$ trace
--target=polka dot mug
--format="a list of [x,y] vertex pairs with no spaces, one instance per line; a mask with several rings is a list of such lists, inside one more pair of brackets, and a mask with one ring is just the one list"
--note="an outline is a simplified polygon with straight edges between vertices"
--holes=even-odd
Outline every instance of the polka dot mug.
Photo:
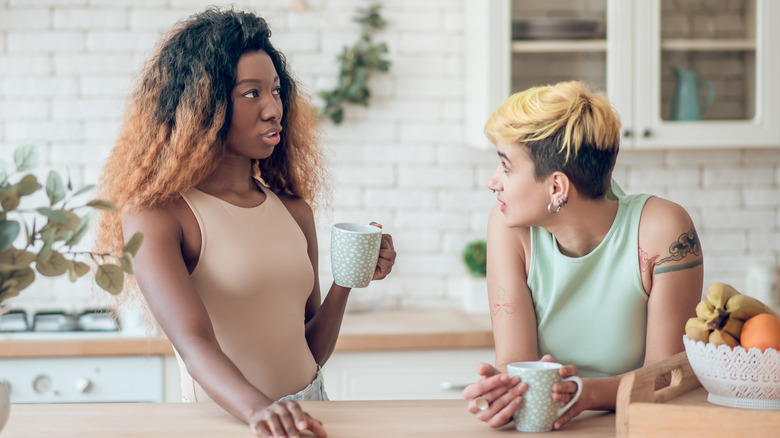
[[[582,387],[582,380],[576,376],[561,379],[559,372],[561,364],[552,362],[530,361],[510,363],[507,367],[508,376],[517,376],[528,385],[528,389],[523,395],[521,404],[514,414],[515,428],[520,431],[531,432],[542,432],[551,430],[555,421],[574,404],[581,395]],[[552,399],[552,387],[556,382],[573,381],[577,383],[577,390],[573,398],[563,407]]]
[[381,229],[376,226],[353,223],[338,223],[332,226],[331,235],[331,265],[335,283],[341,286],[355,288],[367,287],[373,276],[377,264],[381,242]]

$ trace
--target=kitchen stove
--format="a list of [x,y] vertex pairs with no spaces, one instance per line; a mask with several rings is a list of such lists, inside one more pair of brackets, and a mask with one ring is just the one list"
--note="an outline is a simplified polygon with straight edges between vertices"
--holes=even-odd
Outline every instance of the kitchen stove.
[[[161,356],[140,355],[136,356],[91,356],[49,357],[17,357],[0,359],[0,379],[9,385],[11,403],[83,403],[110,402],[163,402],[164,361]],[[22,341],[37,340],[54,342],[58,340],[119,339],[144,337],[139,332],[124,332],[114,316],[104,309],[90,309],[77,313],[61,311],[37,311],[30,315],[22,309],[15,309],[0,317],[0,341]]]

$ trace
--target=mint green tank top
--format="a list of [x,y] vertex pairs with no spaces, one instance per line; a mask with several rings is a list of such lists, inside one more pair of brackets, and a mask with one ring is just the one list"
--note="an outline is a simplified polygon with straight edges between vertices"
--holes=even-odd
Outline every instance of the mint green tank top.
[[555,237],[542,227],[531,227],[531,262],[527,283],[531,291],[537,319],[539,354],[552,354],[560,363],[577,365],[580,377],[600,377],[613,376],[641,367],[644,361],[647,317],[647,295],[643,289],[638,259],[638,229],[642,209],[650,195],[642,194],[627,196],[613,183],[611,199],[618,198],[619,204],[615,220],[603,241],[590,253],[582,257],[574,258],[563,255],[559,250]]

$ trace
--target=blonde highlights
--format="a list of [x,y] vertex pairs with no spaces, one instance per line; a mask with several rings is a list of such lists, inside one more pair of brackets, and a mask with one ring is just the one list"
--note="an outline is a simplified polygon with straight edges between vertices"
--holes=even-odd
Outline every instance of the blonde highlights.
[[502,143],[516,144],[527,149],[536,165],[536,177],[541,178],[556,170],[565,172],[574,182],[577,188],[593,197],[601,196],[606,191],[620,143],[620,119],[605,96],[592,90],[582,82],[570,81],[552,85],[536,87],[512,95],[492,113],[484,128],[485,135],[493,144]]

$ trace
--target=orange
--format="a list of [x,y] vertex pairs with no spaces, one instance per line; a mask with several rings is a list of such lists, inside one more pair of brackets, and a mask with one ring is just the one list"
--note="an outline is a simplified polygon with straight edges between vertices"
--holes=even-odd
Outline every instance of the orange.
[[780,352],[780,319],[770,314],[763,313],[752,317],[745,321],[740,336],[740,343],[745,350],[755,347],[763,351],[770,347]]

